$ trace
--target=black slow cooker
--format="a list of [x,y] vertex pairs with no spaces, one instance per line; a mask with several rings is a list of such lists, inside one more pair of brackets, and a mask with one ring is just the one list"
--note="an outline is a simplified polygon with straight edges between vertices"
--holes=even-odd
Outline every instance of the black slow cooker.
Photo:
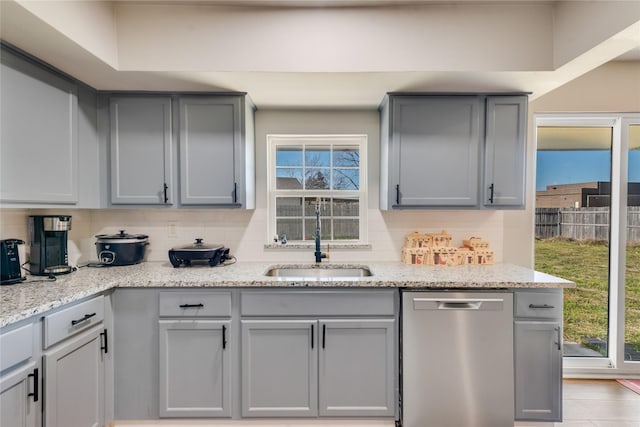
[[95,244],[99,261],[102,265],[117,266],[131,265],[139,263],[144,259],[147,245],[149,244],[147,235],[140,234],[134,235],[125,233],[122,229],[118,234],[110,235],[103,234],[95,236],[97,240]]

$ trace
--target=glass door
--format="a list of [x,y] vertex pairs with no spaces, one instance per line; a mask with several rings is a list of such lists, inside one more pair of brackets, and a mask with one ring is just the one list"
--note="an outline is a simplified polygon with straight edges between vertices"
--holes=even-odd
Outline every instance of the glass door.
[[609,122],[604,125],[594,122],[581,124],[537,126],[535,269],[574,281],[577,285],[575,289],[567,289],[564,293],[564,342],[563,353],[565,357],[586,358],[609,358],[609,343],[610,249],[612,137],[613,129]]
[[537,151],[536,177],[535,250],[535,269],[576,281],[577,287],[564,291],[564,373],[580,375],[619,375],[640,373],[640,113],[610,114],[585,113],[581,114],[540,114],[535,116]]
[[628,146],[627,157],[627,174],[626,243],[625,248],[626,252],[624,276],[625,280],[624,295],[625,303],[624,322],[625,320],[623,349],[624,362],[635,362],[640,366],[640,121],[623,121],[623,146]]

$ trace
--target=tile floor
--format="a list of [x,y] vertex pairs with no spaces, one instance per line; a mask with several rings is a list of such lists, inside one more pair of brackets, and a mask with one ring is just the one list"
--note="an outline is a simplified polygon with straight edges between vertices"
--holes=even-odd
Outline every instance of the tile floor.
[[[564,421],[560,423],[532,423],[518,422],[515,427],[640,427],[640,395],[635,393],[612,380],[565,380],[563,389],[564,401]],[[300,427],[394,427],[394,422],[376,421],[311,421],[307,420],[269,421],[220,421],[216,422],[208,421],[198,421],[180,422],[163,420],[156,422],[142,422],[122,421],[113,424],[109,427],[146,427],[150,426],[173,427]]]

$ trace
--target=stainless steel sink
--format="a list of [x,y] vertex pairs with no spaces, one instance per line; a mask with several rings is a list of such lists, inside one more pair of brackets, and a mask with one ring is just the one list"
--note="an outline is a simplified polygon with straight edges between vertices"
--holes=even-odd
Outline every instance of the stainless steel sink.
[[338,278],[352,278],[369,277],[373,275],[369,268],[365,266],[315,266],[277,266],[269,268],[265,273],[265,276],[287,278],[323,279]]

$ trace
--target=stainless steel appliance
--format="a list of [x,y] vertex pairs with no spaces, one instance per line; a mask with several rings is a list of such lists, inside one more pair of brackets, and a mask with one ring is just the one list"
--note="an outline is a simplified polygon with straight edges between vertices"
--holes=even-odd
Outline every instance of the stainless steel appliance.
[[402,377],[403,427],[514,427],[513,306],[513,295],[507,292],[426,292],[403,292],[402,306]]
[[68,265],[68,249],[67,245],[68,237],[68,231],[71,230],[71,216],[67,215],[37,215],[29,217],[30,252],[29,269],[30,273],[36,275],[41,275],[64,274],[72,271],[72,267]]
[[0,241],[0,284],[5,285],[18,283],[27,279],[23,276],[22,271],[19,250],[20,245],[24,245],[24,241],[17,239],[6,239]]

